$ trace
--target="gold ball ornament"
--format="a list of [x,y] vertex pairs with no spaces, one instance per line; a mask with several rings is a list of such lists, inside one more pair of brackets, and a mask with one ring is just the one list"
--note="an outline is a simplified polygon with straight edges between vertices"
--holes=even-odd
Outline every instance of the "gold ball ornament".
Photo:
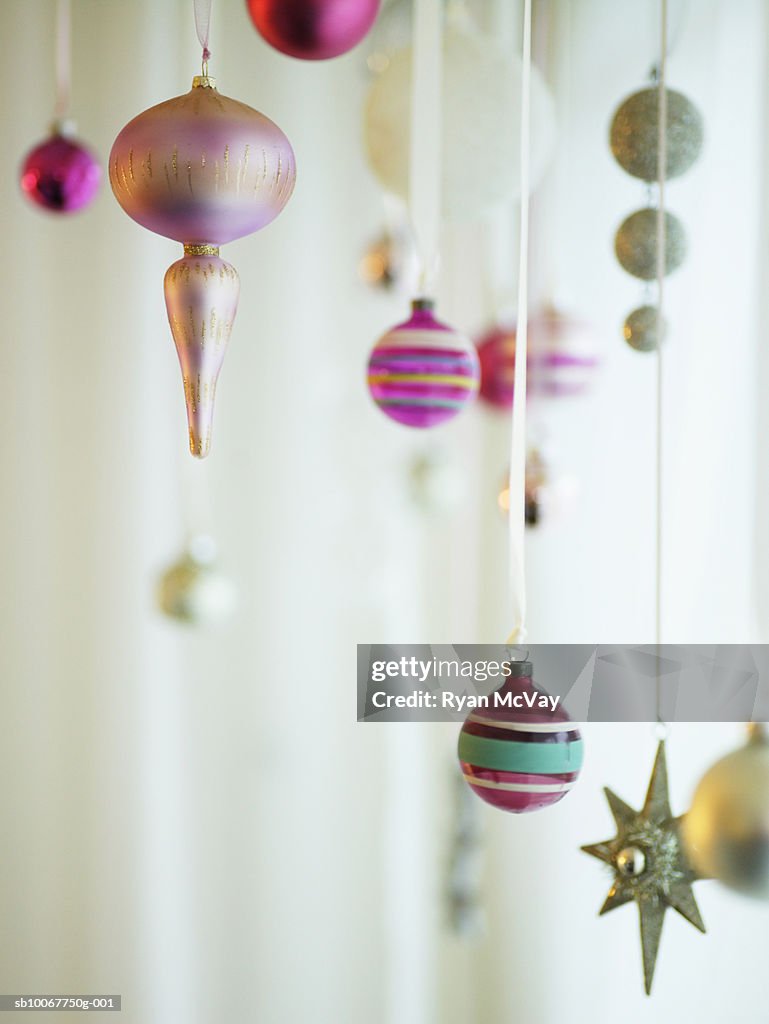
[[[623,221],[615,235],[615,254],[620,264],[627,273],[643,280],[654,280],[657,275],[657,210],[653,208],[645,208],[632,214]],[[685,259],[687,247],[686,234],[682,222],[673,214],[666,212],[664,216],[665,220],[665,252],[664,271],[666,276],[678,268]]]
[[207,626],[220,624],[231,616],[237,603],[237,595],[232,581],[219,570],[216,561],[216,545],[210,537],[198,536],[193,539],[183,554],[160,575],[157,587],[157,599],[160,610],[168,617],[191,626]]
[[[627,173],[648,182],[656,181],[658,177],[659,107],[659,87],[642,89],[624,100],[615,113],[610,127],[610,145],[613,156]],[[680,92],[667,89],[666,179],[675,178],[688,171],[700,154],[703,142],[703,119],[694,104]]]
[[664,341],[667,328],[666,320],[659,316],[657,308],[651,305],[644,305],[631,312],[626,319],[623,326],[623,336],[630,347],[639,352],[651,352],[656,350],[660,341]]
[[755,898],[769,899],[769,738],[764,727],[754,726],[748,743],[712,766],[699,783],[690,810],[684,820],[683,836],[689,860],[701,874],[715,879],[730,888]]

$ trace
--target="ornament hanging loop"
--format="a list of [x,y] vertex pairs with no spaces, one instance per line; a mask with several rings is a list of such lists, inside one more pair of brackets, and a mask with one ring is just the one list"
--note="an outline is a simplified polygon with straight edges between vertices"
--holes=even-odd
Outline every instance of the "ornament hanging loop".
[[202,76],[206,79],[209,75],[208,67],[211,54],[209,43],[212,0],[193,0],[194,16],[196,31],[202,50],[201,60],[202,64]]

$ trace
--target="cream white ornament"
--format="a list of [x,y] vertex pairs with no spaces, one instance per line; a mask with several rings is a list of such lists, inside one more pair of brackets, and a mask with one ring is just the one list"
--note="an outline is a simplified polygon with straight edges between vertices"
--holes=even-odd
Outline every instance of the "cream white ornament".
[[[495,207],[520,195],[520,137],[522,62],[518,56],[502,52],[493,41],[465,23],[449,24],[444,33],[443,58],[442,130],[443,212],[446,221],[475,220],[493,211]],[[364,116],[364,143],[368,163],[384,189],[408,200],[409,184],[411,74],[412,50],[407,47],[391,55],[387,69],[374,80],[367,98]],[[531,143],[530,186],[535,187],[546,168],[555,144],[555,113],[553,99],[540,73],[533,67],[531,82]]]

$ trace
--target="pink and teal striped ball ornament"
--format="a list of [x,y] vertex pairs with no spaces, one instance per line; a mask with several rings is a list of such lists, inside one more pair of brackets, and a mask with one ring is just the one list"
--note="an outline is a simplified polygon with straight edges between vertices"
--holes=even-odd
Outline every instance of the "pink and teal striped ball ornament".
[[432,300],[421,298],[413,301],[411,317],[384,334],[373,348],[368,367],[368,386],[374,400],[388,417],[409,427],[418,428],[432,427],[453,418],[475,397],[479,386],[479,364],[475,348],[469,338],[434,318]]
[[[583,762],[583,743],[578,729],[560,707],[553,713],[537,708],[493,707],[471,711],[459,734],[458,755],[465,780],[476,795],[498,809],[514,813],[532,812],[553,805],[562,799],[575,784]],[[531,662],[511,662],[511,674],[496,693],[517,695],[542,690],[533,685]]]

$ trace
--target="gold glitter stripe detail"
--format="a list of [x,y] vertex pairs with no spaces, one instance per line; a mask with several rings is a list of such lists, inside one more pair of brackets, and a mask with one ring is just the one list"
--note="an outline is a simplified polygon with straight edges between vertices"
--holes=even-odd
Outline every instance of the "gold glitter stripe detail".
[[203,244],[184,244],[184,253],[187,257],[191,255],[196,256],[204,255],[219,256],[220,251],[218,246]]

